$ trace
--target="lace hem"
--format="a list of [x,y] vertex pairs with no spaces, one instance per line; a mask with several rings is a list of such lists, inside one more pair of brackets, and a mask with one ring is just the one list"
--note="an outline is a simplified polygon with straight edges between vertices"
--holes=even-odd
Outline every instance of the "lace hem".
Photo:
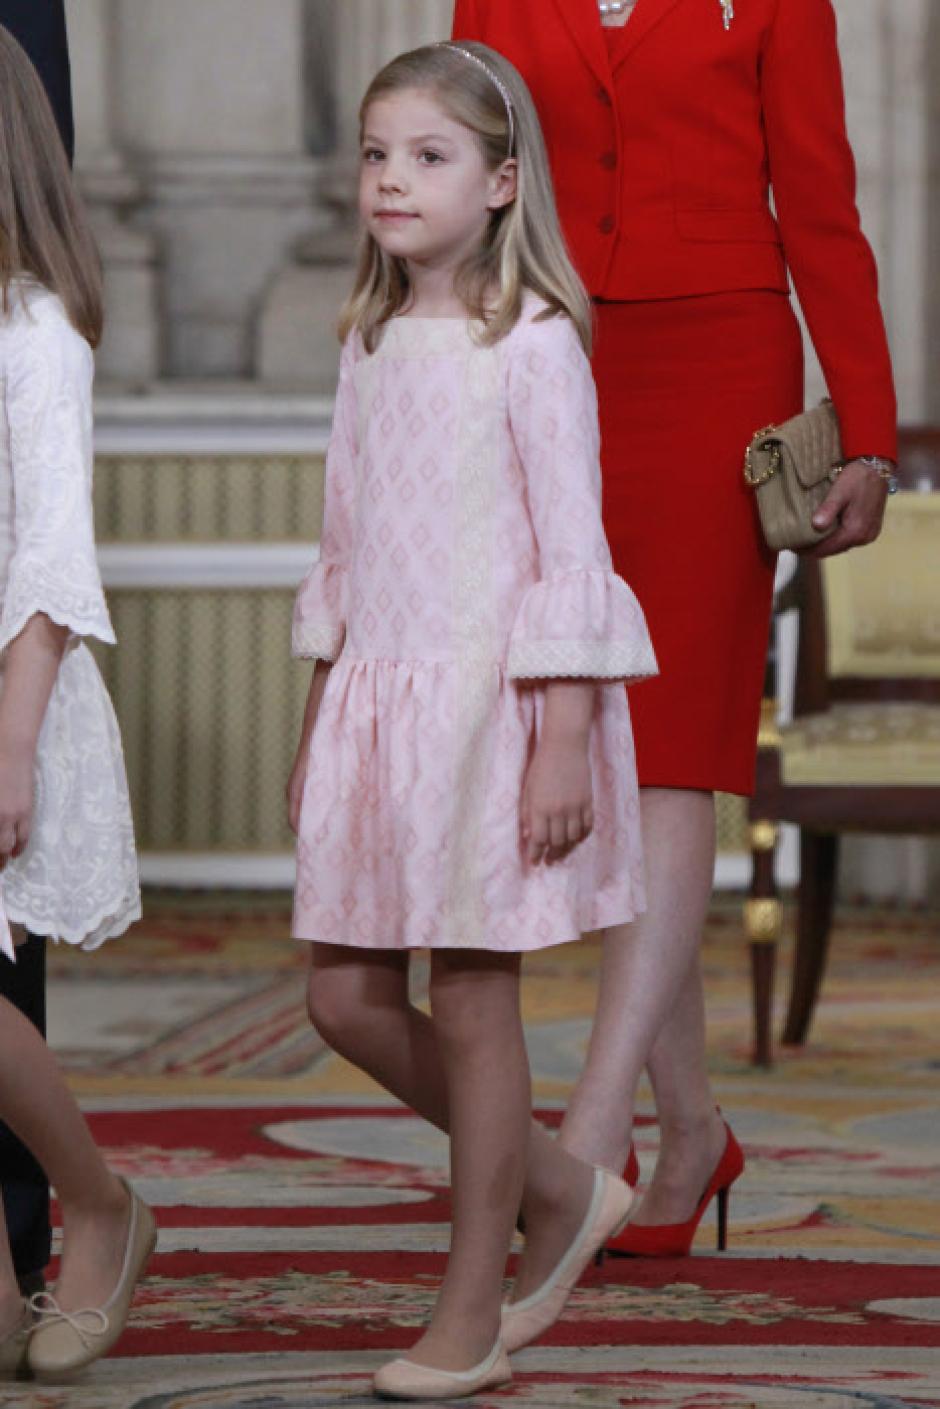
[[37,744],[33,822],[29,843],[21,855],[10,861],[2,875],[2,893],[8,915],[34,932],[91,949],[119,933],[139,915],[140,891],[131,812],[119,733],[113,708],[88,647],[80,643],[62,660]]
[[294,624],[292,632],[291,654],[294,658],[320,659],[333,663],[341,652],[345,636],[345,627],[341,625],[301,621]]
[[67,943],[92,953],[110,939],[118,937],[143,916],[139,891],[133,894],[126,894],[118,900],[112,897],[77,926],[53,922],[45,910],[34,908],[27,900],[19,903],[4,896],[4,905],[10,923],[23,925],[32,934]]
[[511,679],[563,678],[567,677],[621,680],[635,682],[658,674],[655,658],[649,643],[563,640],[517,642],[511,646],[506,670]]
[[0,619],[0,651],[5,650],[20,633],[34,614],[46,614],[56,625],[67,627],[74,638],[94,637],[111,646],[116,640],[102,589],[99,583],[78,587],[64,581],[40,563],[13,563]]

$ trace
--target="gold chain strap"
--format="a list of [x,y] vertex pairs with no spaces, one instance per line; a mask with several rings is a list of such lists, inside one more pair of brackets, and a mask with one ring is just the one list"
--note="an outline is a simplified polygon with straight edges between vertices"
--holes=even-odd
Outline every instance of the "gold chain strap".
[[756,472],[753,466],[752,454],[762,440],[776,430],[776,426],[772,425],[764,428],[756,433],[747,449],[745,458],[744,477],[746,482],[750,487],[755,488],[769,481],[780,470],[781,462],[781,451],[778,443],[773,443],[770,448],[771,459],[768,469],[762,473]]

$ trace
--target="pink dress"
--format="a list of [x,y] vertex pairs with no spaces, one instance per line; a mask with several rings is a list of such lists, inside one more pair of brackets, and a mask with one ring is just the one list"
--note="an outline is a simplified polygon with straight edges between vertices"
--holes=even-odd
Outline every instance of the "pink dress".
[[[369,948],[458,947],[523,952],[577,939],[583,932],[630,921],[645,905],[632,734],[624,682],[655,674],[656,666],[642,611],[629,587],[614,573],[601,521],[597,407],[590,367],[568,318],[536,319],[544,306],[530,296],[517,328],[493,348],[479,347],[466,320],[397,318],[387,325],[376,353],[368,355],[355,335],[344,348],[327,469],[321,556],[297,592],[292,653],[334,661],[315,728],[300,818],[293,934],[301,939]],[[544,699],[540,682],[554,676],[600,680],[591,743],[595,822],[593,833],[559,864],[529,865],[521,842],[520,806],[525,774],[538,734]]]

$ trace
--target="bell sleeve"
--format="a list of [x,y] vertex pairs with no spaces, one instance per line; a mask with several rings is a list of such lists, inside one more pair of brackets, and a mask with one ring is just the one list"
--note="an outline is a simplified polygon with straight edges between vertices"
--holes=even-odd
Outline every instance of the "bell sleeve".
[[7,371],[6,399],[13,481],[13,545],[0,620],[0,651],[5,650],[35,614],[43,614],[70,631],[69,646],[88,636],[113,645],[115,638],[103,591],[95,550],[92,496],[93,452],[92,411],[93,355],[87,342],[73,329],[53,300],[36,301]]
[[300,586],[295,601],[292,632],[292,653],[295,657],[336,661],[344,644],[348,594],[348,579],[353,540],[355,496],[355,469],[357,446],[354,374],[355,355],[351,338],[343,348],[333,422],[326,458],[324,513],[319,556]]
[[509,642],[508,675],[517,679],[577,677],[635,682],[658,672],[643,611],[629,586],[614,571],[601,517],[601,483],[596,393],[590,367],[571,322],[562,316],[523,326],[511,354],[509,378],[509,410],[512,435],[525,478],[528,507],[537,544],[539,580],[528,588],[519,606]]

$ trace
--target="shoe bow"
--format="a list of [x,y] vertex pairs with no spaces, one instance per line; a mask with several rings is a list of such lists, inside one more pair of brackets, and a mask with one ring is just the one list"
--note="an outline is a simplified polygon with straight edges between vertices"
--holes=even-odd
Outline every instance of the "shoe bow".
[[73,1330],[86,1350],[90,1350],[94,1339],[102,1337],[108,1332],[110,1323],[106,1314],[98,1308],[90,1308],[69,1312],[62,1309],[52,1294],[46,1291],[32,1295],[30,1305],[39,1321],[33,1330],[38,1330],[50,1325],[64,1323]]

